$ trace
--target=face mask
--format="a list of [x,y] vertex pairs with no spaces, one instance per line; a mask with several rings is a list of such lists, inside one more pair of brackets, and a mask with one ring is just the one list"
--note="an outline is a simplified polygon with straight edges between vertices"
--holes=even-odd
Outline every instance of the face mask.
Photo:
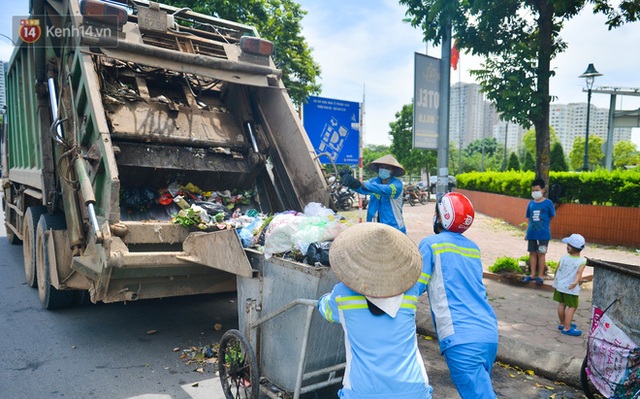
[[537,200],[538,199],[542,198],[543,195],[541,191],[532,191],[531,195],[533,199]]
[[381,168],[379,168],[378,175],[382,180],[385,180],[390,178],[391,176],[391,171],[387,169]]

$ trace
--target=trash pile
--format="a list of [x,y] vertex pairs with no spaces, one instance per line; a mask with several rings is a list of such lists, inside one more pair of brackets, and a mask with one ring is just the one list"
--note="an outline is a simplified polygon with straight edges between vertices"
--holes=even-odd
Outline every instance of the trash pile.
[[204,191],[192,183],[181,185],[174,182],[164,189],[158,190],[148,187],[138,187],[122,189],[121,196],[121,218],[140,220],[146,219],[169,220],[173,223],[181,225],[191,231],[201,231],[208,232],[235,229],[244,248],[252,248],[264,252],[267,259],[274,255],[316,266],[321,265],[329,266],[328,251],[331,243],[349,224],[344,217],[318,203],[308,203],[302,213],[292,210],[270,215],[260,213],[256,208],[255,191],[248,190]]

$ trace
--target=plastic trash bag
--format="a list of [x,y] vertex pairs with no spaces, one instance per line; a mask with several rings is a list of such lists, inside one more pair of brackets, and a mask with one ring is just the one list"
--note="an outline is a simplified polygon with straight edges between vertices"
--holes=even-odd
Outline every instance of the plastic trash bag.
[[274,216],[266,231],[264,243],[264,250],[265,258],[268,259],[274,254],[285,252],[293,248],[291,237],[294,232],[297,231],[299,226],[305,218],[304,216],[299,216],[293,213],[282,213]]
[[297,227],[296,231],[293,232],[291,237],[293,246],[303,254],[306,254],[309,246],[311,243],[323,241],[332,240],[338,236],[347,226],[335,220],[331,220],[327,218],[323,218],[318,216],[310,216],[304,218]]
[[255,217],[251,222],[245,225],[240,229],[238,230],[238,234],[241,240],[243,247],[248,248],[246,247],[251,247],[255,245],[255,232],[260,226],[262,222],[259,217]]
[[326,218],[334,215],[333,210],[326,208],[321,203],[311,202],[306,205],[304,209],[304,214],[307,216],[317,216]]
[[[194,204],[205,210],[208,215],[214,218],[217,214],[222,213],[224,214],[224,220],[228,220],[230,216],[229,210],[223,205],[219,203],[215,202],[200,201],[196,201]],[[219,221],[221,220],[216,220]]]
[[329,249],[331,245],[332,241],[324,241],[322,242],[316,242],[309,245],[305,260],[307,264],[315,266],[323,265],[326,266],[330,266],[329,255]]

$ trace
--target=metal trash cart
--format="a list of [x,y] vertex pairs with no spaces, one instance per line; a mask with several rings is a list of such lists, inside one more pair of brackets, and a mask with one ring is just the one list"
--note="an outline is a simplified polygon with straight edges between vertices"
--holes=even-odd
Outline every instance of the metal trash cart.
[[[640,342],[640,314],[636,306],[640,301],[640,291],[638,287],[640,280],[640,266],[587,258],[587,265],[594,267],[592,303],[595,308],[587,343],[587,353],[582,364],[580,376],[581,384],[587,398],[594,399],[598,393],[610,398],[640,398],[640,352],[637,346],[629,352],[629,341],[617,335],[604,336],[600,334],[596,337],[596,325],[605,325],[607,330],[618,329],[635,343]],[[609,322],[603,322],[605,313]],[[601,360],[604,352],[606,361]],[[600,310],[596,316],[596,309]]]
[[317,300],[322,294],[329,292],[338,281],[330,267],[316,267],[281,258],[265,259],[264,254],[250,249],[245,249],[254,273],[253,277],[237,277],[239,330],[228,330],[221,339],[218,354],[218,369],[223,391],[227,399],[243,398],[258,399],[261,394],[271,398],[298,398],[303,394],[341,383],[345,367],[345,353],[343,331],[339,324],[326,322],[316,310]]

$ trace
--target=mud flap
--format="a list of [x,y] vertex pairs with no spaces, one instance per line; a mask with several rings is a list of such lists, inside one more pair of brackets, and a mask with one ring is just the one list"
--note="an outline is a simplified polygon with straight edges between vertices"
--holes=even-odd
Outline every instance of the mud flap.
[[196,232],[189,234],[183,243],[183,250],[187,255],[183,256],[181,255],[177,256],[178,259],[203,265],[244,277],[252,277],[253,271],[239,238],[235,230],[224,230],[210,233],[202,232]]

